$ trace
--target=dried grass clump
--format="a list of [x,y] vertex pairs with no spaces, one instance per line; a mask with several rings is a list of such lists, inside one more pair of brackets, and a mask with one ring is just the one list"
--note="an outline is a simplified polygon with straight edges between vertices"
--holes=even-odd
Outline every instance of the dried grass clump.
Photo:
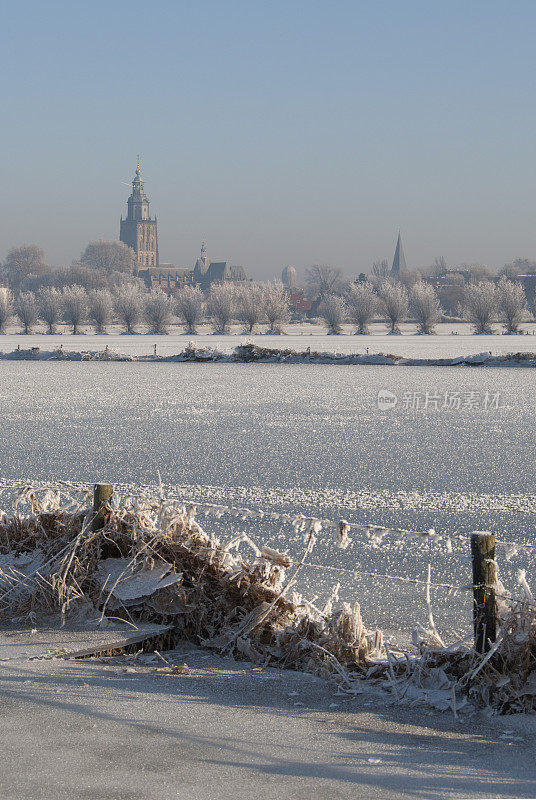
[[370,360],[377,362],[382,359],[386,363],[396,363],[401,360],[401,356],[390,354],[376,354],[369,357],[363,354],[352,353],[340,354],[328,351],[312,351],[310,347],[305,351],[299,351],[289,348],[272,348],[260,345],[250,341],[247,341],[234,349],[233,360],[246,363],[264,361],[275,361],[300,363],[309,362],[322,363],[365,363]]
[[500,632],[496,643],[471,672],[467,680],[468,694],[478,699],[479,703],[491,706],[501,713],[514,713],[534,711],[536,707],[536,609],[532,601],[510,602],[510,607],[503,615]]
[[[0,573],[0,614],[11,617],[60,610],[63,620],[83,612],[104,618],[108,615],[135,623],[149,622],[172,625],[175,641],[186,640],[262,663],[270,661],[287,667],[346,677],[351,672],[365,673],[371,657],[380,653],[383,644],[380,633],[369,634],[363,626],[358,605],[345,605],[334,614],[324,614],[294,592],[288,597],[297,573],[314,543],[315,527],[304,520],[306,545],[304,556],[287,577],[287,570],[292,567],[289,556],[266,547],[261,549],[243,534],[224,545],[203,531],[195,519],[195,509],[172,501],[132,498],[111,506],[104,528],[92,532],[88,511],[64,511],[48,496],[46,510],[31,493],[26,493],[32,503],[33,515],[3,517],[0,523],[0,554],[24,564],[24,569],[13,564]],[[123,604],[113,590],[132,578],[165,572],[167,567],[167,586]],[[103,582],[103,567],[111,563],[120,564],[126,563],[117,580]],[[254,558],[246,562],[238,550],[243,544],[251,546]],[[28,568],[29,553],[35,557]]]
[[401,696],[415,697],[418,692],[437,707],[450,708],[455,712],[469,703],[502,714],[523,713],[536,711],[536,608],[533,601],[513,601],[505,598],[502,603],[500,629],[497,640],[485,654],[477,653],[474,648],[458,644],[449,647],[441,646],[432,641],[422,641],[420,658],[397,660],[395,667],[397,691]]

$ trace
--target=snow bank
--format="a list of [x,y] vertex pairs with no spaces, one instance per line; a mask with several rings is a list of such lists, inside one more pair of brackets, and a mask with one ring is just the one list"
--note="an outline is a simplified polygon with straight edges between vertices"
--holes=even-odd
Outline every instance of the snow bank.
[[446,358],[408,358],[401,355],[377,353],[339,353],[327,351],[295,350],[288,348],[270,348],[251,343],[241,344],[228,353],[212,347],[199,347],[191,341],[184,350],[176,354],[163,356],[153,355],[128,355],[107,348],[102,351],[72,351],[61,348],[54,350],[41,350],[40,346],[24,350],[19,348],[7,353],[0,353],[0,360],[49,361],[107,361],[130,362],[188,362],[211,363],[257,363],[318,364],[414,366],[487,366],[536,367],[536,353],[522,352],[494,355],[490,352]]

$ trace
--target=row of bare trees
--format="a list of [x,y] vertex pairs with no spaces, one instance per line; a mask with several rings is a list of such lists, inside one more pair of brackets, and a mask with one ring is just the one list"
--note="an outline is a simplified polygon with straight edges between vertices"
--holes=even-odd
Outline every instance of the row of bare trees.
[[[404,285],[386,279],[378,288],[368,281],[352,283],[344,295],[332,293],[325,296],[320,306],[320,313],[330,332],[336,334],[342,332],[342,325],[348,322],[355,325],[357,334],[367,334],[372,320],[380,316],[387,321],[390,333],[400,333],[400,324],[410,317],[417,322],[420,334],[432,334],[442,315],[440,304],[433,286],[423,281],[416,282],[409,291]],[[473,325],[476,334],[490,333],[494,322],[499,321],[503,323],[507,333],[518,333],[520,324],[528,315],[526,296],[522,284],[509,280],[504,274],[496,285],[493,281],[483,281],[467,285],[464,292],[464,307],[462,311],[464,318]]]
[[526,297],[523,287],[519,282],[511,281],[504,274],[496,285],[493,281],[483,281],[479,283],[470,285],[465,290],[466,317],[473,325],[476,333],[483,334],[492,332],[492,325],[497,319],[504,324],[507,333],[518,333],[521,322],[527,317],[528,311]]
[[330,333],[341,333],[343,323],[349,322],[356,326],[356,333],[363,335],[369,333],[369,327],[374,318],[380,316],[388,322],[390,333],[400,333],[400,324],[408,318],[410,307],[422,333],[432,333],[435,326],[442,316],[439,303],[432,286],[422,282],[416,283],[409,293],[404,285],[386,280],[377,290],[372,283],[365,281],[352,284],[344,296],[332,294],[325,298],[320,307],[320,313],[327,325]]
[[[108,289],[85,289],[77,284],[60,289],[45,286],[36,292],[20,292],[15,300],[9,291],[0,293],[0,332],[5,332],[8,324],[16,317],[25,333],[30,333],[39,321],[45,322],[49,333],[53,333],[61,322],[67,323],[76,335],[84,325],[91,324],[98,333],[104,333],[113,322],[118,321],[127,333],[135,333],[143,323],[151,333],[165,334],[174,322],[179,321],[189,333],[195,333],[201,323],[210,321],[216,333],[226,333],[234,320],[242,323],[246,332],[253,333],[260,324],[267,322],[271,332],[279,332],[290,319],[289,295],[281,283],[261,284],[249,282],[242,284],[223,283],[213,286],[206,297],[198,287],[185,286],[171,297],[159,289],[148,292],[134,284],[125,284],[112,291]],[[379,318],[386,320],[390,333],[400,333],[400,325],[409,318],[416,320],[421,334],[431,334],[443,315],[433,285],[419,281],[409,290],[402,284],[386,280],[377,287],[367,281],[352,283],[344,294],[326,292],[319,307],[319,314],[324,320],[330,333],[341,333],[343,324],[351,323],[358,334],[367,334],[372,320]],[[516,333],[528,312],[523,286],[503,276],[499,282],[483,281],[465,286],[464,298],[464,318],[473,324],[476,333],[490,333],[494,322],[501,321],[508,333]]]
[[35,292],[20,292],[16,298],[9,292],[0,292],[0,333],[5,333],[9,323],[17,318],[25,334],[31,333],[39,321],[46,324],[48,333],[54,333],[60,323],[68,323],[74,334],[79,333],[84,325],[90,324],[99,333],[105,333],[112,322],[118,321],[127,333],[135,333],[142,324],[146,325],[151,333],[164,334],[174,322],[179,321],[189,333],[195,333],[198,325],[209,320],[217,333],[226,333],[234,319],[244,324],[246,332],[253,332],[258,324],[267,321],[272,332],[281,332],[282,326],[290,320],[288,295],[282,284],[276,282],[265,284],[248,283],[241,285],[231,283],[214,285],[206,297],[198,287],[186,286],[170,297],[159,288],[149,292],[134,284],[121,285],[114,291],[107,289],[86,289],[78,285],[67,286],[60,290],[54,287],[44,287]]

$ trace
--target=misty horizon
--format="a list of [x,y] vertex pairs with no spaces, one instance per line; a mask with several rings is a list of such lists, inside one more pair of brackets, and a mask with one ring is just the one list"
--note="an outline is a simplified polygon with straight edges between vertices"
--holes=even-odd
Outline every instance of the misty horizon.
[[531,59],[536,10],[530,2],[517,2],[514,9],[478,1],[470,9],[458,2],[429,14],[424,3],[370,5],[341,2],[328,6],[277,2],[264,9],[257,4],[202,2],[191,8],[165,2],[152,6],[94,3],[89,10],[60,3],[46,8],[32,2],[5,10],[3,58],[19,67],[4,73],[3,185],[1,214],[4,258],[9,248],[32,242],[43,248],[51,265],[71,265],[90,241],[116,239],[139,152],[152,214],[157,215],[161,262],[191,265],[205,240],[210,257],[243,265],[253,279],[268,279],[290,263],[301,273],[313,263],[330,263],[350,275],[370,272],[374,260],[392,260],[400,228],[409,269],[426,267],[443,255],[448,265],[483,263],[496,270],[517,257],[536,258],[533,140],[534,112]]

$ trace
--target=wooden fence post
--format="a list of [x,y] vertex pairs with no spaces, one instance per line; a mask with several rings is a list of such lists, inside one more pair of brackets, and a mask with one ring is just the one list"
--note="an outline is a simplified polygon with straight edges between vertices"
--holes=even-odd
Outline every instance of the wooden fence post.
[[113,486],[108,484],[94,484],[93,501],[93,516],[91,524],[91,528],[94,532],[104,527],[107,514],[107,505],[113,493]]
[[471,547],[473,574],[473,609],[475,648],[478,653],[485,653],[496,640],[498,625],[497,603],[495,594],[496,576],[495,549],[495,534],[488,532],[472,532],[471,537]]

